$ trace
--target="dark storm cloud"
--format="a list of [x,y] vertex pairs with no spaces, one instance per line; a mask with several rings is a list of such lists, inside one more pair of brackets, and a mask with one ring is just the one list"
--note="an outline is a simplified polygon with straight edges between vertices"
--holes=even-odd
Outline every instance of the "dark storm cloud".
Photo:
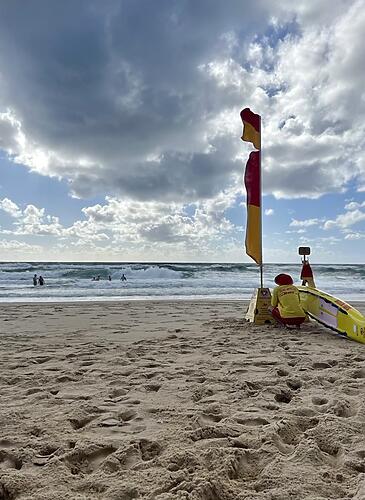
[[[159,161],[152,161],[131,165],[130,169],[107,170],[118,187],[119,193],[127,196],[132,194],[136,198],[142,200],[160,199],[168,202],[175,201],[196,200],[202,198],[208,198],[216,194],[231,181],[231,175],[242,170],[242,162],[229,160],[226,156],[217,154],[196,154],[168,153]],[[76,184],[77,190],[81,196],[87,196],[96,193],[96,189],[106,190],[111,189],[109,180],[104,177],[103,172],[100,172],[98,185],[90,186],[88,176],[76,173],[71,185]]]
[[[0,102],[3,109],[10,108],[22,125],[22,129],[28,139],[43,149],[53,151],[59,160],[51,163],[45,173],[68,178],[76,195],[87,196],[101,191],[119,193],[143,199],[162,199],[208,197],[228,183],[231,174],[236,168],[227,151],[203,153],[208,145],[205,137],[207,120],[215,116],[223,105],[237,105],[239,95],[220,89],[199,70],[199,65],[226,55],[227,44],[222,37],[229,32],[247,36],[256,29],[259,21],[266,22],[258,1],[252,9],[252,1],[231,0],[228,7],[220,0],[158,0],[128,0],[116,2],[36,0],[30,2],[16,1],[2,3],[0,15]],[[161,157],[160,161],[146,161],[149,155]]]
[[331,162],[325,162],[315,161],[311,163],[303,162],[302,168],[298,168],[298,165],[294,163],[286,169],[281,169],[279,175],[273,170],[265,171],[263,177],[263,188],[265,193],[272,193],[278,197],[297,197],[299,196],[311,198],[317,198],[323,195],[327,191],[329,186],[333,189],[341,191],[351,178],[349,173],[345,171],[339,174],[340,166]]

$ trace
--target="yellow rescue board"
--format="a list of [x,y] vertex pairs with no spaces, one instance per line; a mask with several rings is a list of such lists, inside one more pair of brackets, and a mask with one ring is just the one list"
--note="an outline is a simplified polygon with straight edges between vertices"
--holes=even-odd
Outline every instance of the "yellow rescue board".
[[365,344],[365,317],[356,309],[347,303],[315,288],[311,288],[306,286],[299,286],[300,298],[301,304],[307,315],[325,326],[330,328],[338,333],[358,342]]

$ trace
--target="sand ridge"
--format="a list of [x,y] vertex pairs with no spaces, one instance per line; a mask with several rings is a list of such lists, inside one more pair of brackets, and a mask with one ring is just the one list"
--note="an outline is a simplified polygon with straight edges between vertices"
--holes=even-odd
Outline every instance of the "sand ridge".
[[1,305],[1,320],[0,500],[117,499],[265,500],[365,498],[365,352],[363,346],[334,335],[312,322],[299,332],[247,324],[242,318],[245,307],[241,302],[142,302],[91,304]]

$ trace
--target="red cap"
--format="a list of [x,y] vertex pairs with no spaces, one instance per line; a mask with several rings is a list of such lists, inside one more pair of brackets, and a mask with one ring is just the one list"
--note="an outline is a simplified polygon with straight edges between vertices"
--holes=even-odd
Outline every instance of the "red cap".
[[291,276],[286,274],[280,274],[276,276],[274,280],[276,284],[280,286],[285,285],[291,285],[293,284],[293,280]]

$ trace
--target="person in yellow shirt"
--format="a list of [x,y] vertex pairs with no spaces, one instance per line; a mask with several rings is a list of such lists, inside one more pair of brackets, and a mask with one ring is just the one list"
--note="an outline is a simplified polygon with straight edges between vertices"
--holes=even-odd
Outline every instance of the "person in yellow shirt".
[[284,274],[280,274],[275,277],[275,282],[278,286],[274,288],[271,301],[272,308],[271,312],[276,321],[286,326],[291,325],[298,327],[306,320],[306,315],[300,304],[299,292],[297,288],[293,285],[293,281],[290,275]]

